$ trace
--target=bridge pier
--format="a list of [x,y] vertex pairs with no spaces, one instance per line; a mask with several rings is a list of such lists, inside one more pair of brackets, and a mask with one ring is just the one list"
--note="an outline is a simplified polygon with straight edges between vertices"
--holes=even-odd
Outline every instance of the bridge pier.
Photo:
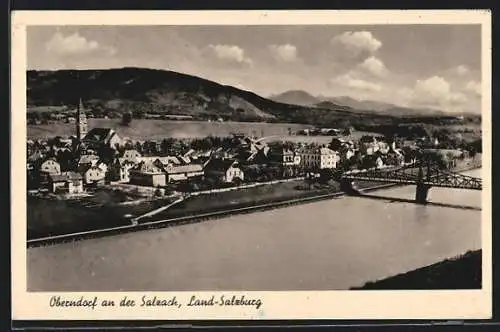
[[426,204],[429,190],[431,187],[432,186],[421,183],[417,183],[416,189],[416,193],[415,200],[417,204]]

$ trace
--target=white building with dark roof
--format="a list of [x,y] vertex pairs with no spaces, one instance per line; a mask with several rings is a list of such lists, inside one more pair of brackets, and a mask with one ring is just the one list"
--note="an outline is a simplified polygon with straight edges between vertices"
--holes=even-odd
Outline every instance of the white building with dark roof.
[[146,186],[151,186],[155,187],[160,186],[166,186],[166,175],[163,169],[159,167],[152,162],[146,161],[141,162],[133,168],[129,170],[130,183],[135,184]]
[[83,184],[83,178],[80,174],[73,172],[67,172],[59,174],[53,174],[49,175],[49,186],[51,191],[55,193],[67,193],[71,194],[80,193],[84,191]]
[[299,152],[301,163],[304,168],[312,170],[329,169],[337,168],[337,165],[340,160],[340,156],[337,152],[325,147],[303,147]]
[[117,145],[120,146],[124,143],[121,138],[112,128],[92,128],[86,135],[83,140],[87,145],[94,148],[102,146],[106,146],[108,147],[115,148]]
[[219,182],[224,182],[229,183],[234,181],[237,179],[244,180],[244,173],[236,160],[228,159],[211,159],[206,165],[204,169],[206,176],[211,178]]

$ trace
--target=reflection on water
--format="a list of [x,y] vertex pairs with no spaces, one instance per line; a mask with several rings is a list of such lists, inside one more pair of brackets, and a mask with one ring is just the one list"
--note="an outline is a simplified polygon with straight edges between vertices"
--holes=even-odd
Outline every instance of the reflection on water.
[[[359,197],[346,197],[297,206],[158,230],[145,231],[46,247],[28,249],[28,289],[34,291],[87,291],[148,290],[152,291],[213,290],[310,290],[345,289],[378,279],[404,272],[481,247],[480,217],[481,191],[432,188],[430,199],[434,204],[423,206],[406,201],[414,199],[415,187],[406,186],[369,193],[378,199]],[[472,208],[460,209],[461,204]],[[470,175],[478,176],[480,172],[476,171]]]
[[427,220],[429,220],[429,209],[425,206],[416,206],[414,210],[415,211],[415,215],[414,219],[418,222],[418,221],[422,221],[424,222]]

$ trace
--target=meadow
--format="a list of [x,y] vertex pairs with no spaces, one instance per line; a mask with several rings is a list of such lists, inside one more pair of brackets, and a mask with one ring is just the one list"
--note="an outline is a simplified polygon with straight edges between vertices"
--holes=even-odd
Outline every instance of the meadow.
[[[188,138],[205,137],[210,135],[215,136],[229,136],[233,133],[242,133],[247,135],[264,136],[271,136],[275,135],[282,136],[288,134],[288,127],[293,131],[313,127],[309,125],[280,123],[229,122],[186,121],[153,120],[147,119],[134,119],[129,126],[124,126],[120,124],[120,119],[94,119],[90,118],[88,122],[89,129],[96,127],[114,128],[122,137],[128,137],[132,139],[155,139],[167,137],[182,138]],[[29,125],[27,132],[29,138],[44,138],[58,136],[67,136],[74,135],[75,131],[75,124],[67,123],[55,123],[44,125]]]
[[[209,135],[223,137],[229,136],[234,133],[239,133],[261,137],[269,137],[269,141],[276,140],[284,140],[296,142],[327,144],[331,142],[332,136],[318,136],[288,135],[289,127],[292,133],[302,129],[311,128],[314,126],[304,124],[272,123],[236,122],[179,121],[141,119],[133,120],[129,126],[122,126],[119,119],[89,119],[89,129],[96,127],[114,128],[118,132],[120,136],[132,139],[161,139],[166,137],[181,138],[201,138]],[[32,139],[47,138],[58,136],[67,136],[74,135],[75,131],[75,124],[65,123],[56,123],[44,125],[28,125],[27,130],[28,138]],[[379,134],[361,131],[355,131],[345,139],[357,140],[364,135],[377,135]]]

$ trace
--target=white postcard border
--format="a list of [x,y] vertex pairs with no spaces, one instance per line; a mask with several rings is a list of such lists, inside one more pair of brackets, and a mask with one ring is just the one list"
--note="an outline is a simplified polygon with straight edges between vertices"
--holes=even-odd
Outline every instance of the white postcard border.
[[[12,282],[12,318],[26,320],[108,320],[153,319],[157,320],[264,319],[387,319],[397,318],[412,319],[469,319],[490,318],[492,313],[492,271],[491,163],[491,13],[485,10],[437,11],[395,11],[162,11],[70,11],[19,11],[12,14],[11,80],[12,84],[11,99],[11,196]],[[26,225],[26,176],[25,172],[26,152],[26,26],[31,25],[229,25],[342,24],[355,25],[386,24],[482,24],[482,81],[483,165],[482,220],[483,262],[483,288],[479,290],[435,291],[353,291],[221,292],[153,292],[61,293],[27,292]],[[85,308],[61,308],[49,306],[50,297],[54,295],[77,298],[81,296],[119,301],[124,296],[139,298],[145,294],[151,296],[168,297],[174,295],[185,304],[192,294],[229,295],[244,295],[249,298],[260,298],[263,303],[261,308],[249,307],[217,307],[192,308],[184,306],[177,310],[167,307],[163,308],[97,307],[93,309]]]

